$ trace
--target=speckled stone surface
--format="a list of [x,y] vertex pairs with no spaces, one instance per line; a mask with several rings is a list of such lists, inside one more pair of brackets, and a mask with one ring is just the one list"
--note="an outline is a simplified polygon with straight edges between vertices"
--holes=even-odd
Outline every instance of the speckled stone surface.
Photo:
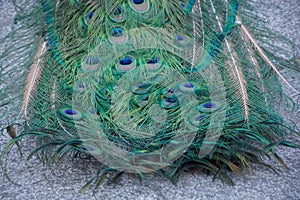
[[[20,199],[24,200],[31,199],[118,199],[135,199],[139,200],[170,199],[174,200],[187,199],[216,199],[220,200],[225,199],[236,199],[251,200],[249,199],[295,200],[300,199],[300,150],[289,149],[283,147],[279,149],[279,153],[290,168],[290,170],[285,170],[281,168],[282,172],[277,174],[265,168],[261,167],[253,166],[249,173],[237,175],[231,175],[236,185],[232,187],[224,184],[219,180],[212,182],[212,177],[206,175],[201,172],[185,173],[180,180],[177,185],[173,185],[167,180],[163,178],[155,176],[149,177],[148,181],[141,183],[138,179],[131,175],[122,176],[120,184],[116,185],[109,185],[105,184],[96,191],[88,191],[81,195],[78,194],[79,188],[95,174],[97,163],[93,160],[74,158],[70,158],[63,161],[54,168],[44,166],[35,158],[28,162],[24,158],[20,158],[16,148],[13,148],[7,161],[7,169],[11,179],[19,185],[14,185],[0,175],[0,199],[7,200]],[[287,1],[277,0],[268,0],[271,6],[267,8],[257,7],[264,12],[271,28],[282,33],[296,44],[297,49],[300,50],[300,4],[299,0],[291,0]],[[11,24],[15,13],[14,7],[10,0],[0,0],[0,39],[9,33]],[[300,89],[300,73],[296,74],[292,71],[283,71],[284,76],[290,81],[293,86]],[[34,148],[34,140],[29,139],[22,141],[22,146],[25,156]],[[285,114],[286,118],[295,123],[300,127],[300,111],[295,111],[297,112]],[[0,151],[3,150],[4,144],[8,142],[9,138],[6,134],[0,135]],[[277,168],[280,168],[279,164],[272,161],[268,162]],[[0,54],[3,50],[3,44],[0,44]]]

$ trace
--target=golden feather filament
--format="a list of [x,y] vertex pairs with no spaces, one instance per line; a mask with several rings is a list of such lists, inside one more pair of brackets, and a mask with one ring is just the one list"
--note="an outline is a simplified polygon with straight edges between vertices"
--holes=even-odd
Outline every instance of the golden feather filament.
[[38,82],[41,76],[43,69],[44,64],[43,66],[41,63],[43,59],[43,56],[47,50],[46,45],[47,42],[44,41],[39,47],[37,52],[35,56],[34,57],[34,61],[30,68],[30,71],[27,78],[27,82],[24,93],[24,97],[23,101],[22,110],[24,113],[26,119],[28,116],[27,110],[31,99],[36,89],[37,85]]
[[299,93],[299,91],[294,88],[282,75],[273,63],[264,52],[262,48],[258,45],[256,41],[250,32],[242,23],[241,19],[238,17],[237,16],[237,20],[240,21],[240,26],[242,31],[245,35],[251,42],[262,58],[275,72],[284,82],[285,83],[293,90],[297,93]]
[[[237,23],[239,29],[241,32],[241,36],[244,42],[246,47],[247,47],[247,51],[250,57],[252,63],[255,67],[255,70],[260,81],[262,85],[261,84],[261,88],[264,95],[266,91],[266,89],[264,83],[263,76],[262,76],[260,67],[258,61],[255,56],[255,52],[254,54],[253,50],[250,45],[252,44],[246,36],[241,29],[241,23],[242,23],[237,17],[236,21],[236,25]],[[264,96],[264,100],[266,104],[267,106],[268,104],[268,102],[266,96]]]

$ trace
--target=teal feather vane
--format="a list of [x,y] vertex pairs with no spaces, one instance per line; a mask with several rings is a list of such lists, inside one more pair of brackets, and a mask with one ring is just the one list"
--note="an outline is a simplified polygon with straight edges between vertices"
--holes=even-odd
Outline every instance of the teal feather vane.
[[[93,156],[99,160],[99,172],[81,189],[82,193],[93,184],[99,186],[108,172],[118,177],[124,172],[135,173],[144,180],[144,174],[156,172],[169,178],[172,182],[176,182],[182,173],[190,168],[198,167],[207,170],[228,183],[233,183],[227,174],[228,171],[240,172],[247,169],[252,164],[258,164],[270,167],[260,158],[270,154],[285,167],[287,166],[275,151],[278,144],[299,149],[299,145],[286,140],[290,134],[300,135],[291,124],[284,121],[274,107],[279,101],[287,101],[291,111],[298,106],[282,91],[280,81],[299,96],[299,92],[282,76],[279,70],[289,68],[296,70],[298,66],[270,52],[276,52],[290,58],[291,53],[278,46],[274,41],[287,41],[263,27],[263,23],[254,12],[251,1],[239,0],[207,0],[171,1],[149,0],[91,0],[87,1],[75,0],[41,0],[29,9],[19,9],[19,15],[11,33],[3,41],[9,43],[1,57],[1,118],[0,128],[7,131],[13,138],[7,145],[1,155],[1,165],[6,154],[14,145],[27,136],[35,136],[38,140],[37,147],[28,157],[38,155],[44,162],[55,163],[64,156],[78,153]],[[21,124],[24,130],[16,136],[13,124]],[[37,20],[34,16],[40,16]]]

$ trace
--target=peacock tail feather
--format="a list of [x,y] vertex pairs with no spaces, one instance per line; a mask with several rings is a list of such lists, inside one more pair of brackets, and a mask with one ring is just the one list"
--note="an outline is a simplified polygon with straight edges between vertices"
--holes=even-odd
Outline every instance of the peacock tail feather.
[[300,135],[295,127],[283,120],[274,107],[284,101],[287,109],[297,109],[297,105],[282,90],[280,82],[285,85],[297,96],[299,93],[281,74],[279,70],[289,68],[300,71],[298,66],[287,61],[294,54],[278,45],[284,39],[265,28],[253,9],[254,1],[238,0],[188,0],[184,1],[148,0],[40,0],[28,9],[20,7],[12,33],[5,38],[9,43],[1,57],[1,79],[0,128],[12,133],[12,125],[18,123],[24,124],[24,131],[18,135],[14,135],[1,155],[2,160],[11,147],[26,136],[35,136],[37,140],[37,147],[29,156],[39,155],[42,160],[48,163],[55,163],[63,157],[75,153],[86,154],[99,159],[99,172],[81,190],[85,191],[91,184],[100,185],[107,173],[116,173],[116,178],[125,172],[135,173],[143,180],[146,173],[156,173],[168,177],[172,182],[176,182],[182,173],[191,168],[200,167],[233,185],[226,171],[240,172],[248,169],[252,163],[271,167],[263,161],[262,156],[273,155],[278,162],[287,167],[275,150],[278,144],[299,149],[299,145],[286,140],[291,134]]

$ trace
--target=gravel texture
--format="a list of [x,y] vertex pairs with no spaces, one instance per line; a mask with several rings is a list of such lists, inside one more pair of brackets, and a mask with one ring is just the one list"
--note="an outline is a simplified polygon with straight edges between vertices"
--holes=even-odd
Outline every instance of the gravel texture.
[[[6,200],[21,199],[135,199],[139,200],[150,199],[148,200],[157,199],[219,199],[242,199],[246,200],[254,199],[295,200],[300,199],[300,150],[289,149],[281,147],[279,153],[288,165],[291,170],[283,170],[279,175],[263,167],[253,166],[248,173],[237,175],[231,175],[236,185],[232,186],[226,185],[219,180],[212,182],[212,177],[197,171],[193,173],[185,173],[180,180],[177,185],[173,185],[166,179],[156,176],[149,177],[148,181],[141,183],[137,178],[132,175],[126,175],[121,177],[120,184],[114,185],[105,184],[96,191],[88,191],[80,196],[78,193],[79,189],[96,173],[96,162],[88,159],[70,158],[61,162],[61,164],[54,167],[50,167],[44,166],[35,158],[29,161],[20,157],[15,147],[13,148],[7,161],[7,167],[9,176],[17,184],[12,184],[5,178],[0,175],[0,199]],[[258,8],[264,11],[270,27],[275,30],[290,38],[292,42],[296,44],[297,49],[300,50],[300,0],[294,0],[285,1],[279,0],[267,0],[273,5],[267,8]],[[15,9],[10,0],[0,0],[0,39],[8,34],[15,14]],[[283,71],[285,76],[296,88],[300,89],[300,73],[296,74],[292,71]],[[26,156],[34,147],[34,141],[30,139],[22,142],[22,148]],[[295,122],[300,128],[300,110],[296,112],[284,115],[289,120]],[[9,141],[9,137],[5,134],[0,135],[0,151],[3,150],[3,145]],[[274,167],[280,168],[279,164],[269,161]],[[2,50],[2,44],[0,44],[0,53]]]

